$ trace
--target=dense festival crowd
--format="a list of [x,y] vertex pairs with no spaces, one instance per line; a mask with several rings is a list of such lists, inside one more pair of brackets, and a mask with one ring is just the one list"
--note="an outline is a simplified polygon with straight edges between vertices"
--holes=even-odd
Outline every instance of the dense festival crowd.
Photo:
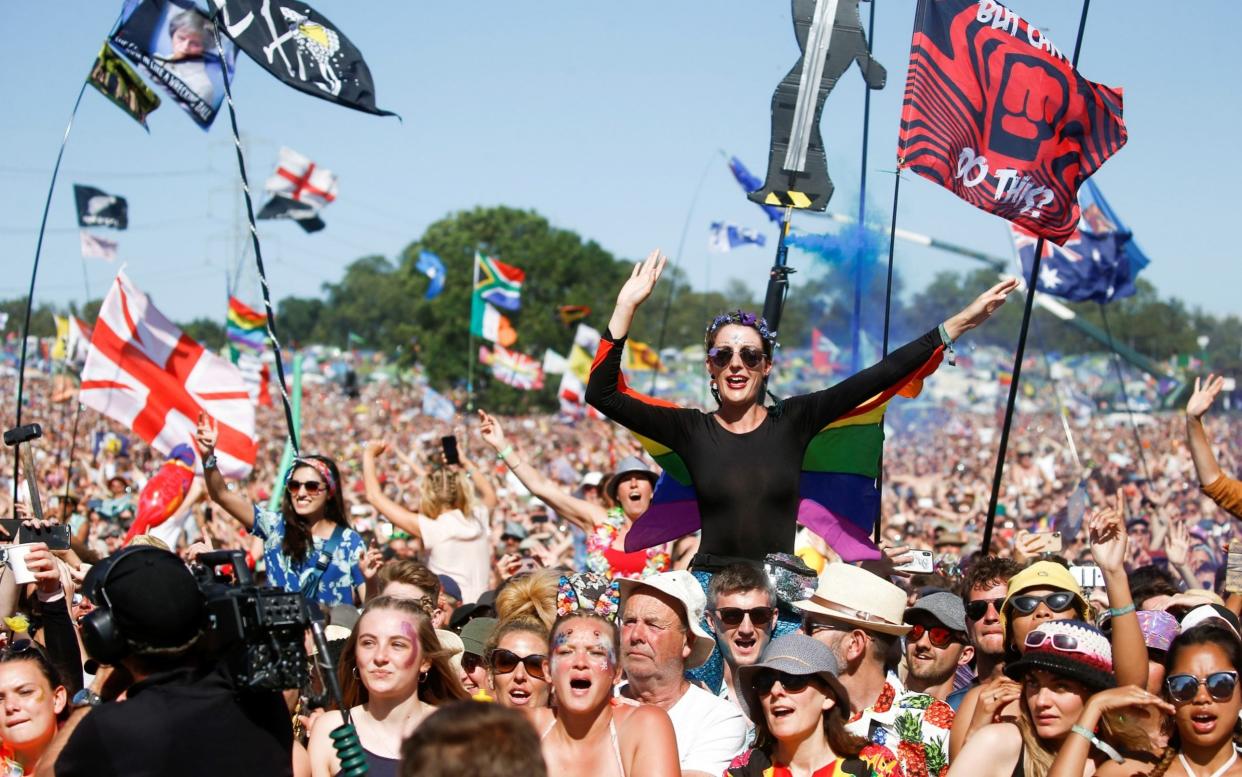
[[[370,774],[813,775],[951,775],[1232,774],[1242,691],[1238,689],[1240,585],[1227,584],[1228,546],[1242,508],[1236,473],[1242,423],[1212,406],[1220,380],[1203,383],[1184,412],[1160,415],[1140,435],[1098,419],[1067,425],[1055,414],[1026,415],[1016,421],[990,549],[980,548],[994,464],[997,417],[948,408],[890,411],[883,469],[879,559],[846,564],[823,539],[800,527],[791,552],[705,562],[698,534],[627,553],[624,537],[649,506],[659,470],[631,432],[608,419],[460,414],[453,423],[422,415],[420,387],[377,380],[353,396],[334,384],[307,385],[302,407],[301,456],[279,476],[285,428],[281,409],[259,408],[257,464],[246,482],[228,482],[213,465],[217,429],[204,417],[187,443],[199,473],[168,519],[133,533],[141,497],[166,457],[88,410],[74,423],[76,404],[37,379],[29,383],[24,418],[40,421],[46,433],[33,444],[44,521],[69,524],[70,550],[31,546],[23,557],[31,582],[0,575],[5,646],[0,655],[0,774],[156,774],[143,764],[192,756],[136,737],[137,721],[184,722],[186,733],[227,743],[241,774],[353,775],[333,736],[346,718],[324,689],[324,678],[230,718],[198,695],[206,668],[181,681],[209,623],[189,566],[211,550],[240,550],[259,581],[305,595],[319,606],[346,706]],[[7,447],[0,455],[0,510],[31,518],[30,495]],[[107,609],[128,647],[111,662],[99,656],[98,609]],[[743,318],[723,318],[718,330],[755,328]],[[745,346],[726,363],[742,364]]]

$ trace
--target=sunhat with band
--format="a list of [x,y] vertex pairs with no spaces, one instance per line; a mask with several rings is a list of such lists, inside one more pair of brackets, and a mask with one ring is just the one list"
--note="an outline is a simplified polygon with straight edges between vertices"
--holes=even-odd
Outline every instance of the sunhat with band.
[[795,608],[867,631],[873,631],[902,637],[909,632],[911,627],[903,622],[908,597],[902,589],[888,581],[859,567],[837,562],[827,564],[818,579],[816,591],[810,598],[792,603]]
[[738,684],[743,710],[751,721],[762,714],[756,682],[760,673],[766,671],[777,672],[801,677],[811,675],[819,677],[831,688],[839,704],[848,713],[850,706],[848,693],[838,679],[839,665],[830,648],[813,638],[802,634],[794,633],[774,639],[768,646],[760,663],[739,667]]
[[691,653],[685,660],[685,668],[690,669],[700,666],[709,659],[715,646],[714,637],[706,631],[702,624],[706,603],[706,597],[701,586],[692,574],[684,570],[674,570],[648,576],[638,580],[624,579],[618,580],[620,593],[623,601],[636,592],[643,593],[645,589],[651,589],[675,600],[680,605],[687,620],[689,630]]
[[1070,604],[1080,619],[1089,614],[1089,607],[1081,588],[1067,568],[1055,562],[1049,561],[1039,561],[1030,565],[1009,580],[1006,597],[999,612],[999,621],[1007,641],[1009,637],[1009,626],[1008,621],[1016,598],[1031,589],[1043,587],[1052,588],[1072,594]]
[[1059,676],[1076,680],[1095,693],[1116,686],[1111,648],[1108,638],[1096,627],[1083,621],[1073,620],[1045,621],[1027,634],[1024,646],[1025,650],[1020,658],[1007,664],[1004,670],[1006,676],[1020,681],[1033,669],[1044,670]]

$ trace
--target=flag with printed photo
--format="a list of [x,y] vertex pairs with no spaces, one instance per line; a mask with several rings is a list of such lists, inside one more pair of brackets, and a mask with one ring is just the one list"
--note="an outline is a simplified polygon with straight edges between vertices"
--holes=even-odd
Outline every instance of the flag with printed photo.
[[95,235],[85,230],[80,230],[80,241],[81,253],[84,258],[96,258],[108,261],[114,261],[117,257],[118,243]]
[[88,83],[140,124],[149,132],[146,117],[160,106],[161,101],[155,93],[127,63],[105,41],[88,77]]

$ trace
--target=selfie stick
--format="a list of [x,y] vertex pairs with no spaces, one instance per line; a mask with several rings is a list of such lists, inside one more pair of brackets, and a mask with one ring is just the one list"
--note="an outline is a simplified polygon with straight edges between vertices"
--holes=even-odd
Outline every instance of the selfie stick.
[[33,517],[41,521],[44,518],[37,486],[37,478],[32,450],[29,444],[23,446],[22,443],[30,443],[34,440],[42,437],[42,430],[40,425],[36,423],[17,427],[4,432],[4,444],[15,448],[15,452],[20,448],[20,456],[31,503]]

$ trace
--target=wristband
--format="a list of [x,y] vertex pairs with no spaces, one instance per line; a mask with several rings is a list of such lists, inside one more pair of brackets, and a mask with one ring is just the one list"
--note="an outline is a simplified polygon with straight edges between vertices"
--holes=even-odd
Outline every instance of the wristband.
[[206,470],[216,469],[217,465],[217,460],[214,452],[207,455],[203,460],[203,469]]
[[1079,725],[1075,724],[1071,727],[1071,731],[1085,738],[1097,749],[1106,755],[1113,761],[1120,764],[1125,760],[1117,750],[1107,743],[1101,740],[1090,731]]
[[514,450],[513,445],[509,445],[497,453],[497,458],[502,461],[505,461],[507,456],[511,454]]
[[1116,618],[1136,611],[1136,606],[1132,601],[1131,603],[1120,608],[1110,608],[1107,610],[1110,616]]
[[956,356],[954,348],[954,340],[949,337],[946,329],[943,323],[938,326],[938,332],[942,343],[946,351],[948,361],[951,367],[956,365]]

